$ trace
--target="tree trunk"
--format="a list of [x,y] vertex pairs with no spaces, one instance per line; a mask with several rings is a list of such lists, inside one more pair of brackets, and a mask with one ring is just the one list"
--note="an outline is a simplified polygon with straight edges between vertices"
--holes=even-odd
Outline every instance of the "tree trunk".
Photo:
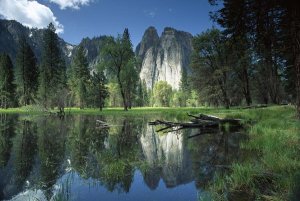
[[298,2],[294,1],[288,1],[287,8],[288,15],[290,24],[289,26],[291,38],[292,40],[292,45],[294,61],[294,66],[296,75],[295,78],[295,84],[297,96],[296,104],[298,117],[300,120],[300,13],[298,5]]
[[250,96],[250,91],[248,91],[245,93],[245,97],[247,105],[250,106],[252,103],[251,94]]
[[300,54],[299,52],[295,60],[295,65],[294,63],[296,70],[296,83],[297,99],[296,103],[297,105],[297,111],[299,119],[300,117]]
[[129,109],[132,109],[131,94],[131,92],[129,92],[128,99],[128,105]]
[[127,101],[126,100],[125,93],[124,92],[122,83],[120,77],[120,70],[117,75],[118,82],[120,89],[123,101],[124,111],[128,111]]
[[249,77],[247,67],[245,70],[244,68],[245,83],[245,98],[248,106],[249,106],[253,103],[252,102],[250,91]]
[[223,95],[223,99],[226,109],[229,109],[230,107],[230,102],[228,97],[227,92],[226,90],[222,88],[222,90],[221,90]]

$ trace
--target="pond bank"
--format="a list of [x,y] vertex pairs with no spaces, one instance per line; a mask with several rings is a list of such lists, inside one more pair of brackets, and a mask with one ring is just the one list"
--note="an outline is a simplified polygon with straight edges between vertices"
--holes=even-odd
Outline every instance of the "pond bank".
[[[250,156],[241,161],[232,164],[229,172],[225,175],[217,174],[214,179],[207,187],[214,199],[215,200],[237,200],[239,196],[246,196],[250,200],[258,199],[261,200],[289,200],[296,196],[297,190],[297,180],[299,173],[297,172],[300,168],[300,135],[299,137],[300,123],[296,118],[294,107],[289,106],[272,106],[274,107],[240,110],[242,109],[230,109],[230,110],[215,108],[135,108],[125,113],[121,108],[108,108],[101,112],[97,109],[88,109],[80,110],[76,108],[65,109],[67,114],[102,115],[123,116],[138,115],[142,116],[147,115],[166,117],[171,117],[179,121],[185,121],[189,119],[186,113],[196,114],[200,113],[211,114],[221,117],[239,118],[245,120],[247,129],[249,134],[249,140],[241,144],[242,148],[252,153],[256,157]],[[31,115],[32,114],[44,114],[36,110],[31,110],[28,108],[0,109],[0,113],[18,113]],[[251,125],[247,122],[253,122]]]
[[241,111],[231,114],[230,117],[246,119],[257,122],[249,127],[249,141],[242,143],[240,147],[252,153],[256,153],[257,157],[250,157],[243,162],[233,163],[229,174],[225,175],[217,175],[214,180],[209,186],[210,192],[213,192],[214,200],[227,200],[223,198],[226,197],[231,200],[299,200],[297,189],[299,189],[299,181],[296,179],[299,178],[300,160],[300,145],[299,140],[300,122],[296,118],[295,110],[291,107],[283,106],[285,107],[272,107],[265,109],[260,109]]

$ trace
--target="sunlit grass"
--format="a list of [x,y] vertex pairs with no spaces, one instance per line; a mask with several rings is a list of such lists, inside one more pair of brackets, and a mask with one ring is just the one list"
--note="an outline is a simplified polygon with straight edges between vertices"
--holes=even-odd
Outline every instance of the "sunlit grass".
[[254,125],[250,125],[249,130],[249,140],[241,144],[241,147],[246,150],[257,153],[258,157],[254,157],[246,160],[245,162],[232,164],[231,173],[224,175],[216,175],[216,179],[210,184],[210,190],[216,200],[222,199],[226,200],[225,192],[244,191],[249,193],[259,200],[288,200],[296,186],[296,175],[300,168],[300,122],[296,118],[295,110],[291,107],[272,107],[268,108],[253,110],[248,110],[230,115],[232,117],[241,118],[246,120],[256,122]]

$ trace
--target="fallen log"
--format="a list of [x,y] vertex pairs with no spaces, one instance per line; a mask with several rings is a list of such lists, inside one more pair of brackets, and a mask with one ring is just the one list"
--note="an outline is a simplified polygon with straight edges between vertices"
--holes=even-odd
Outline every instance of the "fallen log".
[[162,131],[167,132],[171,132],[180,130],[186,128],[199,128],[204,130],[207,129],[217,129],[221,126],[227,124],[230,126],[236,126],[240,127],[242,126],[241,121],[241,119],[223,118],[224,119],[215,116],[209,115],[200,114],[197,116],[190,114],[186,114],[189,116],[193,118],[190,122],[186,122],[182,123],[178,122],[174,122],[158,120],[153,121],[148,123],[150,125],[155,126],[160,125],[164,125],[165,127],[159,129],[155,132],[160,132]]
[[199,116],[195,116],[195,115],[188,114],[188,116],[192,117],[199,120],[214,121],[218,122],[218,121],[222,120],[221,119],[215,116],[209,115],[199,114]]
[[241,121],[243,120],[239,119],[227,118],[222,118],[224,119],[215,116],[209,115],[199,114],[199,116],[192,115],[188,114],[188,115],[196,119],[190,120],[193,122],[207,123],[211,122],[215,122],[220,124],[224,124],[228,123],[228,124],[241,126]]

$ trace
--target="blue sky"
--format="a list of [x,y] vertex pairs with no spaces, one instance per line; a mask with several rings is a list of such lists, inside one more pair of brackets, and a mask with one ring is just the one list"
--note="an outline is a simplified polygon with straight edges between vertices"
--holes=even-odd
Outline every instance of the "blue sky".
[[[17,21],[27,19],[23,24],[34,27],[40,27],[47,22],[42,24],[40,19],[32,19],[35,23],[31,23],[30,13],[40,11],[42,17],[46,12],[50,12],[48,16],[44,21],[51,20],[55,22],[57,26],[61,26],[61,31],[60,36],[66,41],[72,44],[77,44],[85,37],[92,37],[102,35],[111,35],[115,36],[119,33],[123,32],[124,28],[129,28],[133,44],[136,46],[141,39],[146,28],[153,26],[157,28],[159,35],[163,31],[164,27],[173,27],[179,30],[187,31],[195,35],[215,25],[209,18],[209,12],[216,8],[210,6],[207,0],[125,0],[39,0],[35,1],[23,0],[19,0],[24,3],[21,6],[28,8],[28,13],[24,13],[23,16],[15,16],[20,6],[16,5],[14,10],[10,8],[13,3],[19,4],[18,0],[2,0],[0,1],[7,2],[7,6],[11,11],[6,10],[0,11],[0,15],[5,18],[10,19],[16,18]],[[5,9],[5,5],[0,5],[1,6]],[[32,5],[34,2],[36,5]]]

